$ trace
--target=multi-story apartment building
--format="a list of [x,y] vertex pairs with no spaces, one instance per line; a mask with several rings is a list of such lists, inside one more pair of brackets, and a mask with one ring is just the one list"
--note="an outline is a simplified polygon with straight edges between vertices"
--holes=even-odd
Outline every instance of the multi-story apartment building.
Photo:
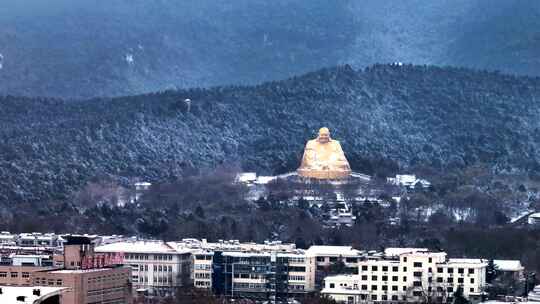
[[314,289],[320,289],[324,278],[335,271],[337,267],[344,266],[344,268],[339,271],[342,272],[354,274],[358,273],[358,260],[366,253],[355,249],[350,246],[312,246],[304,252],[309,263],[309,265],[313,265],[315,269],[313,277],[311,278]]
[[191,250],[187,248],[177,246],[176,243],[168,243],[161,241],[129,241],[125,242],[118,242],[96,247],[96,253],[105,254],[106,258],[110,260],[116,260],[116,263],[121,264],[130,265],[132,269],[132,283],[136,289],[144,290],[152,294],[164,295],[172,293],[175,288],[191,285],[191,265],[192,261]]
[[485,285],[485,274],[487,265],[485,261],[477,259],[447,259],[445,252],[415,251],[406,253],[401,253],[398,258],[392,257],[387,257],[380,259],[366,258],[358,262],[359,270],[358,275],[348,275],[330,276],[325,279],[325,285],[322,293],[328,295],[337,301],[346,303],[391,302],[426,302],[430,300],[435,303],[450,303],[455,292],[461,287],[464,296],[474,301],[481,299]]
[[269,298],[281,298],[298,296],[309,292],[316,291],[323,278],[334,271],[341,271],[352,273],[358,273],[358,262],[363,253],[348,246],[313,246],[306,250],[296,249],[294,244],[268,243],[263,244],[241,243],[233,241],[218,243],[200,243],[199,250],[193,253],[193,280],[196,288],[212,288],[215,293],[234,297]]
[[313,284],[309,281],[312,276],[308,267],[308,260],[302,251],[294,253],[262,252],[258,253],[250,252],[222,252],[218,251],[213,254],[211,281],[214,293],[223,296],[265,300],[269,299],[284,300],[293,297],[301,297],[306,293],[314,290]]

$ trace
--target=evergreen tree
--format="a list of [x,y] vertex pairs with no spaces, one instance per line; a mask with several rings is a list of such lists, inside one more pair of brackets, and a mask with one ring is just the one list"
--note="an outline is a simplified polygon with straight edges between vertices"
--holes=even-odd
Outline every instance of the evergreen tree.
[[462,287],[458,287],[458,288],[454,294],[453,297],[454,297],[453,302],[453,304],[469,304],[470,302],[465,297],[463,293],[463,289]]
[[486,271],[486,282],[488,283],[492,283],[497,276],[497,268],[495,264],[493,259],[489,259]]

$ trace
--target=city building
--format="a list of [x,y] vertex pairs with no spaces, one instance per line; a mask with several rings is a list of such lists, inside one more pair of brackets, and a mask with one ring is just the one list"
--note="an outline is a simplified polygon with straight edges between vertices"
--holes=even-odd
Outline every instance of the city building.
[[493,260],[493,262],[498,273],[501,275],[512,278],[519,281],[524,279],[524,274],[525,268],[524,268],[519,260]]
[[323,279],[330,274],[335,272],[355,274],[358,273],[358,261],[365,253],[350,246],[311,246],[305,253],[311,265],[314,265],[315,271],[313,277],[309,279],[312,280],[315,289],[319,289],[322,287]]
[[[123,266],[105,262],[105,257],[94,253],[94,246],[89,238],[83,237],[67,237],[64,244],[64,250],[62,260],[62,267],[56,267],[53,256],[37,255],[17,255],[11,254],[6,257],[2,257],[2,262],[0,266],[0,286],[21,287],[31,287],[35,289],[48,288],[62,288],[61,300],[63,304],[89,304],[96,303],[119,304],[127,304],[131,302],[131,269]],[[47,303],[51,300],[46,300],[43,304]]]
[[293,297],[302,296],[307,292],[314,290],[312,285],[309,284],[309,276],[307,266],[307,259],[303,253],[296,254],[290,253],[276,253],[224,252],[214,252],[212,268],[212,288],[214,293],[218,295],[242,298],[248,298],[262,300],[286,300]]
[[192,250],[184,246],[180,246],[176,243],[168,243],[161,241],[123,241],[100,246],[95,249],[96,253],[104,254],[110,259],[115,259],[117,264],[123,264],[131,266],[132,272],[131,280],[135,288],[142,291],[143,290],[151,294],[164,296],[173,292],[175,288],[192,285],[191,276]]
[[480,301],[486,284],[485,277],[487,261],[478,259],[448,259],[445,252],[429,252],[421,250],[414,250],[400,254],[398,258],[394,256],[385,256],[381,258],[365,258],[358,263],[359,271],[358,275],[342,275],[326,277],[322,293],[329,296],[338,302],[347,303],[384,302],[424,302],[430,299],[438,303],[451,303],[454,293],[461,287],[464,296],[475,302]]

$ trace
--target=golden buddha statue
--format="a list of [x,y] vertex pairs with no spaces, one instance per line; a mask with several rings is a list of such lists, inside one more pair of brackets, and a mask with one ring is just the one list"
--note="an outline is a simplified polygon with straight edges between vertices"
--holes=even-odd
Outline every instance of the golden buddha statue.
[[329,129],[324,127],[319,130],[318,137],[307,142],[304,152],[301,165],[297,171],[300,176],[304,177],[320,179],[340,179],[348,177],[350,175],[351,171],[350,167],[339,142],[331,139]]

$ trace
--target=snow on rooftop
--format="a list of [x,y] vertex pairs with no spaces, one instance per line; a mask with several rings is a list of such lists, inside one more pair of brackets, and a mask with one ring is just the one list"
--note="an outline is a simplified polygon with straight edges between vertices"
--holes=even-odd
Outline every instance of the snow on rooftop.
[[449,264],[483,264],[487,265],[487,261],[482,259],[477,259],[459,258],[450,258],[448,261]]
[[114,269],[112,268],[91,268],[89,269],[61,269],[57,270],[49,271],[49,273],[60,274],[79,273],[90,273],[104,271]]
[[[5,304],[33,304],[35,301],[40,300],[42,301],[52,296],[60,294],[68,290],[68,288],[62,287],[43,287],[39,286],[29,287],[2,286],[1,286],[2,292],[0,295],[0,303]],[[33,290],[40,290],[40,295],[38,296],[33,294]],[[21,297],[25,297],[23,301],[18,301],[16,297]]]
[[254,172],[244,172],[246,173],[241,173],[237,174],[236,179],[239,182],[245,183],[248,182],[254,182],[257,178],[257,174]]
[[255,183],[258,184],[267,184],[276,179],[278,179],[274,176],[260,176],[256,179]]
[[524,268],[519,260],[495,260],[493,261],[497,269],[501,271],[522,271]]
[[390,257],[394,257],[398,256],[402,254],[409,253],[424,252],[428,252],[428,249],[426,248],[386,248],[384,252],[385,255]]
[[352,246],[320,246],[316,245],[310,247],[306,252],[307,255],[314,256],[323,256],[327,255],[336,256],[357,256],[361,253],[357,250],[352,248]]
[[137,253],[180,253],[179,250],[162,241],[136,241],[132,242],[119,242],[103,245],[95,248],[95,252],[101,253],[108,252],[114,252]]

